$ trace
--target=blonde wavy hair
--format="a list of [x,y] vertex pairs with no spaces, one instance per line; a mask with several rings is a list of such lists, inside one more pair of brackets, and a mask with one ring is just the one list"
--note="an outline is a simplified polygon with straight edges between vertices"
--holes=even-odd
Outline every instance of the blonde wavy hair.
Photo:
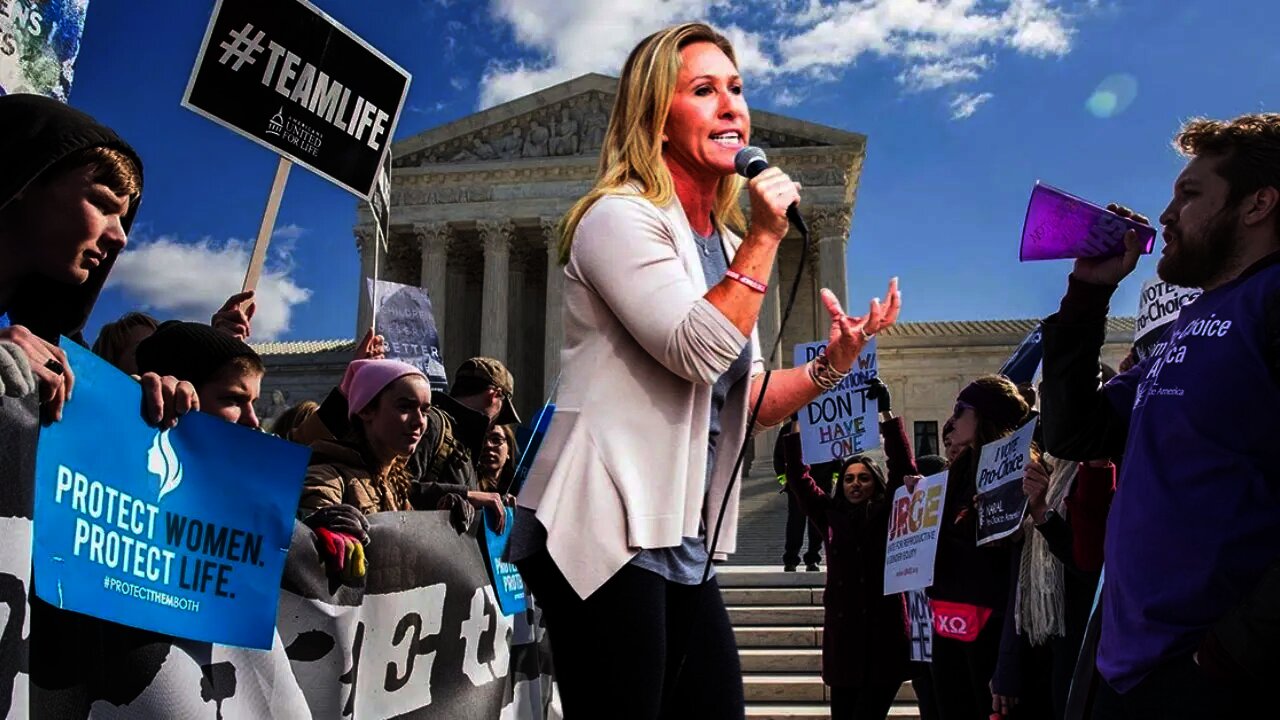
[[[660,207],[671,203],[675,197],[674,182],[663,158],[662,136],[682,62],[680,51],[692,43],[709,42],[720,48],[737,68],[736,54],[728,39],[709,25],[702,23],[686,23],[659,31],[642,40],[631,52],[623,68],[601,151],[596,182],[591,190],[574,204],[561,221],[560,262],[567,262],[575,231],[583,217],[596,201],[604,196],[623,192],[628,183],[635,182],[641,186],[641,197]],[[736,174],[722,178],[717,187],[714,211],[717,222],[740,231],[746,224],[738,200],[744,181]]]

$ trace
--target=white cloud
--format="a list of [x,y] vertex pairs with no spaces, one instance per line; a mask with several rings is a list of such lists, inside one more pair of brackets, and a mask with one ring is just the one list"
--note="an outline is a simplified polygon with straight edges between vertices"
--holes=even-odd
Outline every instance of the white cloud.
[[976,80],[992,63],[991,56],[983,56],[963,57],[944,60],[923,62],[911,65],[898,75],[897,80],[911,91],[929,91],[959,83]]
[[834,81],[863,58],[876,58],[895,66],[898,80],[909,92],[929,91],[980,79],[994,66],[999,52],[1041,57],[1062,56],[1071,51],[1077,15],[1097,9],[1095,0],[754,0],[490,0],[490,16],[509,27],[527,59],[509,62],[491,62],[480,82],[480,107],[489,107],[589,72],[616,74],[630,49],[645,35],[675,23],[694,19],[709,20],[732,39],[750,88],[763,84],[776,86],[786,79],[804,79],[810,84]]
[[[118,287],[148,310],[182,319],[208,323],[210,315],[231,295],[240,290],[252,247],[234,239],[220,244],[206,238],[195,244],[182,243],[169,236],[161,236],[153,240],[132,243],[117,260],[106,287]],[[290,276],[293,269],[289,262],[289,242],[272,251],[273,260],[264,271],[257,287],[257,307],[253,322],[253,340],[274,340],[289,330],[293,307],[309,300],[313,291],[298,286]]]
[[299,239],[309,231],[295,223],[290,224],[278,227],[272,232],[272,238],[279,240],[295,241]]
[[952,120],[962,120],[971,117],[981,106],[994,97],[991,92],[973,93],[962,92],[955,95],[949,103]]

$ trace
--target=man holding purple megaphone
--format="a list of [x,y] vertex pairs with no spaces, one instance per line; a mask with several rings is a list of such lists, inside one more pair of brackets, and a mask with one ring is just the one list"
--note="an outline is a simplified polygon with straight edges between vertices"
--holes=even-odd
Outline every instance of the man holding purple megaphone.
[[[1159,217],[1165,241],[1157,271],[1165,282],[1203,290],[1166,330],[1164,349],[1099,387],[1099,360],[1111,294],[1134,269],[1145,248],[1136,227],[1123,232],[1123,254],[1076,259],[1059,312],[1043,321],[1044,379],[1040,393],[1047,451],[1069,460],[1125,456],[1105,537],[1105,580],[1100,609],[1101,636],[1095,661],[1099,677],[1092,718],[1201,718],[1237,716],[1264,692],[1280,663],[1280,468],[1271,449],[1280,435],[1280,114],[1253,114],[1226,121],[1192,120],[1177,135],[1174,145],[1189,161],[1174,183],[1172,200]],[[1147,225],[1147,219],[1115,204],[1107,209],[1127,222]]]

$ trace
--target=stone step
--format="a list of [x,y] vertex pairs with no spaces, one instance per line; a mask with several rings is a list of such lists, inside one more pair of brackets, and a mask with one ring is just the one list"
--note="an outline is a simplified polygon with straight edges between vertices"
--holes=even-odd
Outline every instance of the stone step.
[[751,606],[766,605],[773,606],[796,605],[806,606],[822,604],[823,589],[810,588],[726,588],[721,591],[724,602],[727,606]]
[[789,627],[734,627],[735,640],[739,647],[810,648],[821,648],[822,628],[811,626],[793,626]]
[[735,626],[789,626],[822,625],[824,616],[823,607],[805,606],[744,606],[727,608],[731,623]]
[[[746,717],[752,720],[830,720],[829,704],[806,703],[804,704],[748,704],[746,708]],[[888,717],[897,720],[919,720],[918,710],[914,704],[895,704],[890,710]]]
[[739,651],[743,673],[808,673],[816,675],[821,671],[821,648],[744,648]]
[[[747,703],[813,703],[830,702],[829,689],[816,674],[812,675],[799,674],[794,675],[771,673],[754,673],[744,672],[744,689]],[[913,688],[909,682],[901,686],[895,700],[896,704],[914,705],[916,698]]]
[[723,588],[787,588],[800,587],[821,588],[825,586],[826,571],[812,572],[799,571],[787,573],[778,566],[747,566],[719,565],[716,571],[719,586]]

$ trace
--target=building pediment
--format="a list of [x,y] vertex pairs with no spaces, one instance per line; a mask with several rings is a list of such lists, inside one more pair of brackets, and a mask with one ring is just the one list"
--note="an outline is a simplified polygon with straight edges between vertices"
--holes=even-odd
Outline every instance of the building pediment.
[[[596,74],[587,74],[541,91],[488,109],[397,142],[393,146],[394,166],[404,168],[441,164],[500,163],[551,158],[596,158],[604,137],[617,86],[617,79]],[[766,148],[852,147],[862,150],[866,136],[762,111],[752,111],[752,144]]]

